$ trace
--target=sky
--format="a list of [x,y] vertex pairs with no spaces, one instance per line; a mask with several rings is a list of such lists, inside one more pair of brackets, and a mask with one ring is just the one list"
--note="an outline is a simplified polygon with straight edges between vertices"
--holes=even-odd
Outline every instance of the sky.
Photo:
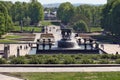
[[[107,0],[37,0],[41,3],[44,4],[57,3],[68,2],[75,3],[79,3],[92,4],[103,4],[107,3]],[[22,1],[26,2],[29,2],[31,0],[2,0],[5,1],[10,1],[14,2],[19,1],[24,2]]]

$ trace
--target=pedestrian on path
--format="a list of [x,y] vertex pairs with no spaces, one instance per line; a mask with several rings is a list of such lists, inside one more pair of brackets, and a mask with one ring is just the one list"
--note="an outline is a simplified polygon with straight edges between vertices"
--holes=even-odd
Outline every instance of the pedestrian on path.
[[104,51],[104,46],[105,45],[101,44],[101,47]]
[[118,52],[115,53],[118,54]]
[[120,43],[118,44],[119,46],[120,49]]

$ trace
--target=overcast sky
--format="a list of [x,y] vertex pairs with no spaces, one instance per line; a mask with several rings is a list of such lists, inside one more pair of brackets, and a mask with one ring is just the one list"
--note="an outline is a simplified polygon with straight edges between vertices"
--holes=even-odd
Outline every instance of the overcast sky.
[[[108,1],[106,0],[37,0],[43,4],[57,3],[67,2],[76,3],[80,3],[93,4],[104,4]],[[10,1],[14,2],[19,1],[24,2],[22,1],[26,2],[29,2],[31,0],[2,0],[5,1]]]

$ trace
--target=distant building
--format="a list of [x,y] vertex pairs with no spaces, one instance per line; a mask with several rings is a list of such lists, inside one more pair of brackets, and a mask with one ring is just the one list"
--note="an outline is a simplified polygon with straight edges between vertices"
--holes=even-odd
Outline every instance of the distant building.
[[56,11],[52,12],[48,11],[44,11],[44,19],[47,20],[56,20],[57,18],[56,14],[58,13]]

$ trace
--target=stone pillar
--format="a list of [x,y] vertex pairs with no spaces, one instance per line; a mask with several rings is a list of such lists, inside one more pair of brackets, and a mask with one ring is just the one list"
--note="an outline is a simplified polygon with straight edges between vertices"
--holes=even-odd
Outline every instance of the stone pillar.
[[20,55],[20,49],[21,48],[17,47],[17,57],[21,56]]
[[39,49],[39,39],[37,39],[37,45],[36,43],[37,47],[37,52]]
[[89,39],[91,50],[93,50],[93,40],[91,39]]
[[51,50],[52,44],[51,39],[48,39],[49,50]]
[[87,50],[87,46],[86,41],[88,40],[84,39],[84,49]]
[[43,50],[45,50],[45,39],[43,39],[43,43],[42,44]]
[[4,44],[4,58],[8,59],[10,52],[10,45],[6,44]]
[[81,42],[81,39],[78,39],[78,43],[80,46]]
[[99,49],[99,45],[96,41],[95,44],[95,49]]

